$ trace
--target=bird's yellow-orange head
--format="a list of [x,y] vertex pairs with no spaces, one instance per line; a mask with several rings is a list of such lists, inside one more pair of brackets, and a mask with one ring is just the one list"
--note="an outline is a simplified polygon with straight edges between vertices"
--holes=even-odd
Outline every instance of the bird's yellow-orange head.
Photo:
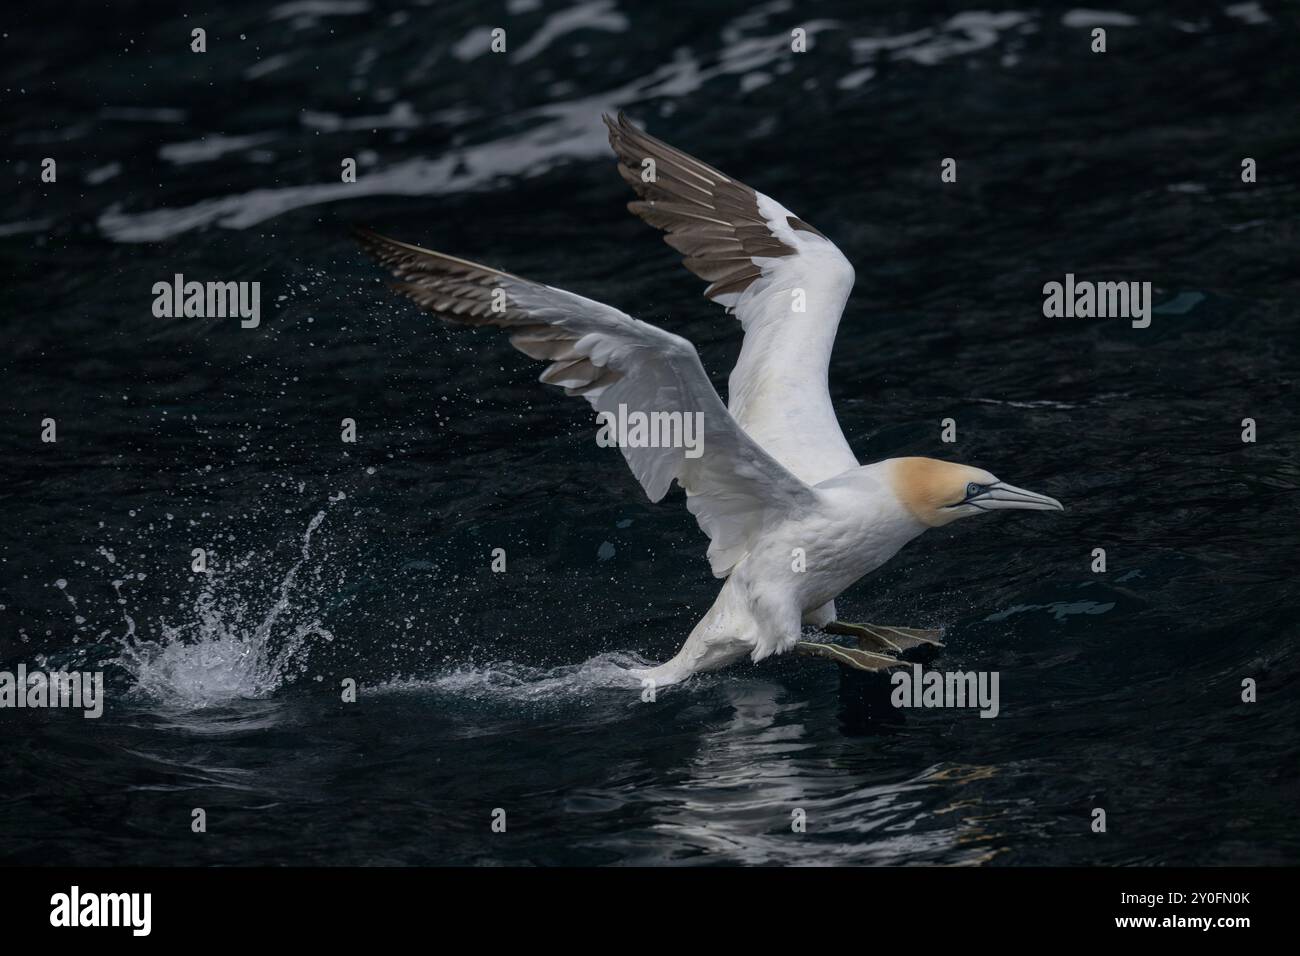
[[1057,500],[1006,484],[987,471],[962,464],[924,457],[904,457],[891,460],[889,474],[894,494],[915,518],[928,526],[935,527],[944,525],[958,518],[991,510],[1015,509],[1036,510],[1065,510]]

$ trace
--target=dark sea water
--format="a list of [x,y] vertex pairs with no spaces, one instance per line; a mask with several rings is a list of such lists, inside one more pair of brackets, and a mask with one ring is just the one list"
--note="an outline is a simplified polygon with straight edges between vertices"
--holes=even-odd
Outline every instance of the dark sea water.
[[[378,0],[287,0],[283,3],[45,5],[5,11],[0,436],[0,664],[105,670],[110,690],[102,719],[67,711],[0,710],[0,859],[11,864],[1279,864],[1300,862],[1300,698],[1296,376],[1300,237],[1297,7],[1271,2],[1103,5],[1103,11],[936,3],[391,3]],[[862,461],[916,454],[963,460],[1065,502],[1065,514],[1003,513],[929,532],[839,600],[843,619],[946,628],[947,647],[932,667],[999,672],[1001,712],[891,710],[886,685],[819,660],[779,658],[661,689],[654,704],[617,679],[623,666],[670,657],[718,590],[680,491],[650,505],[615,450],[597,448],[589,406],[535,383],[539,369],[495,334],[451,331],[393,295],[348,235],[354,223],[577,291],[691,338],[720,390],[739,347],[739,329],[627,203],[599,117],[617,111],[775,198],[836,241],[858,270],[830,371],[843,429]],[[1042,285],[1066,275],[1153,283],[1153,323],[1042,316]],[[188,279],[261,282],[262,322],[153,316],[151,286],[179,272]],[[507,53],[486,52],[491,27],[507,28]],[[1091,25],[1107,28],[1108,52],[1089,52]],[[190,572],[193,548],[208,549],[212,573]],[[790,30],[806,27],[811,51],[790,53]],[[958,159],[958,183],[939,182],[942,158]],[[192,28],[207,29],[207,53],[188,51]],[[339,182],[344,157],[358,160],[358,182]],[[357,421],[358,442],[340,442],[341,419]],[[939,421],[952,417],[959,441],[939,441]],[[507,549],[508,572],[491,572],[492,549]],[[1257,160],[1258,182],[1242,183],[1242,158]],[[43,158],[57,159],[57,183],[41,182]],[[57,443],[40,442],[44,418],[57,420]],[[193,809],[207,811],[207,833],[190,832]],[[1094,807],[1107,810],[1107,833],[1091,832]]]

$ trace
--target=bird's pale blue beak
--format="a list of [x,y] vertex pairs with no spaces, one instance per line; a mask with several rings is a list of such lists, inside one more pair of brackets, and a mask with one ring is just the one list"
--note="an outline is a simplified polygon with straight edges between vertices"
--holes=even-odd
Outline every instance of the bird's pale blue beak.
[[1060,502],[1053,498],[1023,489],[998,481],[979,494],[967,499],[966,504],[970,504],[985,510],[1010,509],[1037,510],[1065,510]]

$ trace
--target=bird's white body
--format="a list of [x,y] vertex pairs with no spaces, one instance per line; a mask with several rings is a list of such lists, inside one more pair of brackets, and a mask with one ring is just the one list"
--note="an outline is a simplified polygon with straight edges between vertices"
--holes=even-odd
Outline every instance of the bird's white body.
[[[685,266],[711,283],[705,293],[737,317],[745,334],[741,352],[729,380],[729,405],[724,407],[690,342],[607,305],[480,265],[366,233],[362,242],[404,282],[397,288],[451,323],[505,327],[517,349],[549,363],[540,380],[585,398],[602,416],[630,410],[699,416],[702,444],[690,455],[682,448],[622,445],[621,452],[651,501],[660,501],[675,481],[687,491],[687,506],[709,539],[708,557],[714,576],[726,579],[718,597],[672,661],[635,674],[663,685],[749,657],[755,661],[790,650],[800,639],[802,625],[825,626],[835,621],[834,599],[927,528],[994,508],[1060,509],[1058,501],[1003,484],[985,470],[926,458],[898,458],[860,466],[838,424],[829,392],[828,367],[841,315],[855,282],[854,268],[832,242],[779,203],[637,129],[623,116],[607,121],[622,176],[643,198],[628,208],[668,233],[665,241],[686,255]],[[871,654],[890,667],[898,660]]]
[[809,514],[788,518],[765,530],[754,548],[732,571],[711,608],[695,627],[676,656],[661,666],[636,674],[659,685],[677,682],[696,672],[714,669],[748,657],[754,661],[787,651],[799,639],[803,622],[820,626],[834,619],[816,613],[865,575],[884,564],[927,527],[896,498],[889,480],[890,461],[851,469],[814,487],[821,506]]

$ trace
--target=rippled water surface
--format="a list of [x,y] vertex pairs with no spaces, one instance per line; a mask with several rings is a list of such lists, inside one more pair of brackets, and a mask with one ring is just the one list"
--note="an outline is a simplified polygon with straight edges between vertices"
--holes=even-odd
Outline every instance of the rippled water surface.
[[[8,20],[3,63],[8,175],[0,231],[4,286],[0,663],[106,670],[106,714],[1,710],[0,858],[32,863],[358,863],[1211,864],[1300,862],[1296,547],[1298,54],[1294,7],[1267,3],[1125,4],[1123,11],[995,7],[956,12],[947,4],[635,4],[625,0],[476,4],[295,0],[178,13],[173,4],[47,6]],[[1002,514],[930,532],[840,599],[842,618],[948,629],[938,668],[999,672],[1001,713],[891,710],[887,686],[818,660],[779,659],[705,676],[643,702],[625,669],[670,656],[717,592],[680,491],[651,506],[615,452],[597,447],[588,407],[535,383],[538,370],[495,335],[449,331],[391,294],[347,234],[355,223],[578,291],[692,338],[722,390],[740,332],[653,231],[630,215],[599,117],[622,108],[656,134],[775,197],[837,242],[858,270],[830,373],[844,431],[863,461],[913,453],[961,459],[1066,502],[1065,514]],[[1044,319],[1041,285],[1069,274],[1153,283],[1156,310],[1148,330],[1117,319]],[[263,323],[153,317],[151,285],[179,273],[188,279],[261,282]],[[208,550],[211,574],[190,572],[192,548]],[[1107,54],[1088,51],[1092,26],[1108,30]],[[507,53],[487,51],[492,27],[507,28]],[[958,183],[939,182],[942,158],[958,159]],[[792,28],[806,28],[812,49],[790,53]],[[208,53],[188,51],[193,27],[208,30]],[[940,419],[958,422],[957,444],[939,442]],[[339,182],[343,158],[358,160],[358,182]],[[189,830],[194,807],[209,815],[205,838]],[[491,549],[507,549],[508,573],[491,572]],[[341,419],[357,421],[358,443],[339,441]],[[57,444],[39,441],[44,418],[57,420]],[[57,183],[41,183],[43,158],[57,159]],[[1258,182],[1241,182],[1242,158],[1257,160]],[[1258,703],[1241,703],[1242,679],[1257,681]],[[1089,830],[1096,807],[1108,811],[1108,833]],[[1258,442],[1241,442],[1242,419],[1257,421]],[[490,831],[493,809],[507,811],[507,833]],[[1091,572],[1093,549],[1106,549],[1107,573]]]

